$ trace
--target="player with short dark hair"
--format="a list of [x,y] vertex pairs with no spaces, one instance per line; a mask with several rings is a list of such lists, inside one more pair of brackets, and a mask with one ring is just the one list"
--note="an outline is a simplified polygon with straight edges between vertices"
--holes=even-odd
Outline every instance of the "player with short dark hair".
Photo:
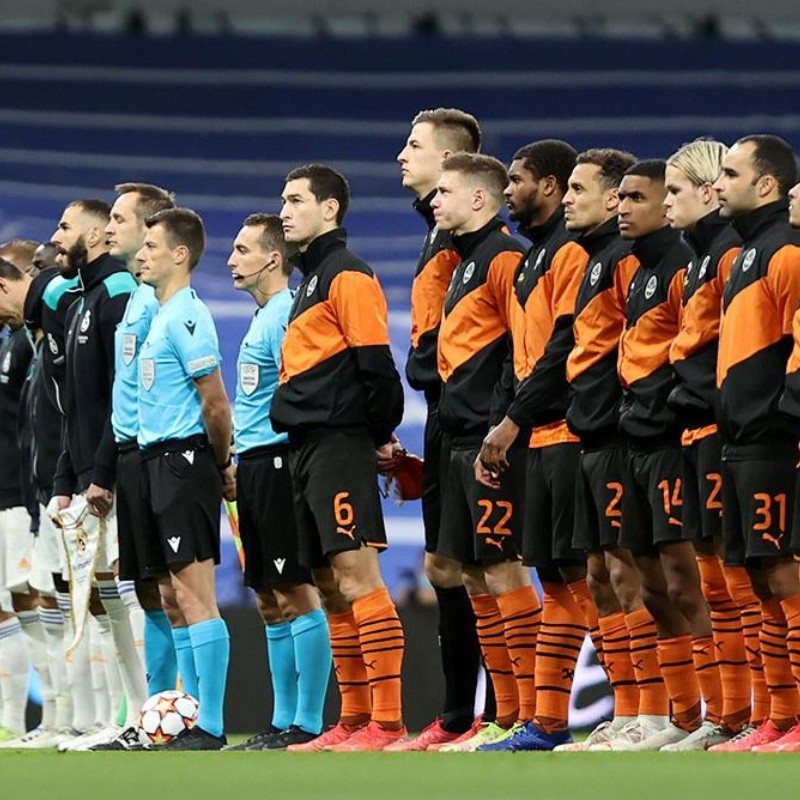
[[[460,151],[475,152],[480,146],[480,129],[474,117],[460,109],[441,108],[419,112],[414,118],[407,141],[398,155],[403,186],[415,193],[414,209],[426,222],[426,234],[411,290],[411,344],[406,365],[406,376],[411,387],[424,393],[427,409],[424,439],[424,468],[422,482],[422,512],[425,535],[425,572],[436,594],[439,611],[438,637],[445,683],[443,712],[411,742],[390,746],[393,751],[419,751],[450,742],[469,733],[476,733],[473,708],[480,663],[480,648],[476,634],[474,613],[464,586],[461,565],[456,561],[437,553],[441,514],[442,433],[438,413],[441,382],[437,368],[436,347],[444,300],[459,256],[453,245],[451,235],[437,227],[431,206],[443,160]],[[486,708],[484,718],[491,712]]]
[[714,751],[733,752],[752,750],[758,752],[797,751],[800,746],[800,695],[797,688],[800,672],[795,643],[800,637],[800,583],[791,550],[799,428],[791,373],[786,373],[792,349],[792,325],[800,294],[800,235],[787,222],[787,191],[796,181],[797,169],[791,147],[779,137],[755,134],[738,140],[725,155],[720,176],[714,184],[723,214],[743,239],[723,294],[717,373],[717,417],[722,443],[723,517],[726,564],[746,567],[762,608],[761,653],[771,703],[768,716],[758,727],[746,729],[731,741],[717,746]]
[[[402,417],[402,387],[390,352],[386,300],[371,267],[346,249],[346,233],[340,226],[349,202],[349,187],[343,175],[325,165],[312,165],[289,172],[282,195],[281,219],[286,240],[300,249],[293,262],[303,274],[292,307],[283,343],[279,385],[272,402],[271,419],[274,430],[287,433],[301,561],[313,570],[316,582],[334,586],[325,592],[334,662],[342,699],[342,715],[337,726],[309,743],[290,746],[289,751],[328,749],[338,751],[379,750],[407,736],[402,718],[401,671],[404,642],[402,626],[381,574],[377,553],[387,545],[377,486],[377,457],[391,458],[391,438]],[[336,606],[330,601],[338,589]]]
[[639,262],[630,253],[630,244],[620,238],[617,221],[618,189],[624,173],[636,160],[631,154],[608,148],[588,150],[578,155],[562,202],[566,229],[579,234],[576,241],[589,256],[576,301],[573,329],[575,343],[566,365],[572,396],[565,416],[571,431],[580,437],[582,448],[577,480],[574,547],[587,553],[587,583],[598,611],[598,625],[602,638],[602,659],[614,693],[614,715],[610,721],[601,723],[583,742],[560,745],[558,751],[610,749],[614,738],[627,737],[639,714],[666,714],[668,702],[655,655],[655,632],[650,615],[643,606],[640,583],[631,553],[619,544],[625,449],[616,425],[622,392],[616,369],[619,339],[624,326],[627,289]]
[[573,548],[575,479],[580,449],[578,438],[569,431],[565,418],[568,398],[566,362],[574,343],[572,327],[577,293],[588,254],[575,241],[576,235],[566,230],[562,202],[577,154],[572,146],[560,140],[540,140],[518,149],[511,164],[505,195],[511,218],[518,223],[520,232],[533,243],[517,269],[510,308],[513,344],[513,399],[502,419],[487,435],[481,449],[479,467],[497,473],[506,468],[508,446],[524,431],[531,430],[527,453],[522,554],[525,565],[536,567],[543,586],[544,601],[538,649],[546,655],[536,659],[536,691],[535,714],[523,715],[524,725],[512,739],[492,745],[493,749],[546,750],[571,742],[568,726],[569,696],[581,643],[576,632],[586,626],[591,633],[600,659],[602,655],[596,612],[586,584],[586,561],[583,553]]
[[[703,592],[711,608],[712,638],[693,641],[695,665],[706,705],[705,723],[683,741],[667,746],[669,751],[703,750],[731,739],[749,720],[751,688],[740,613],[729,592],[724,568],[716,553],[722,549],[721,446],[715,420],[716,370],[720,310],[723,287],[739,249],[740,237],[720,215],[718,199],[711,186],[719,175],[727,146],[707,138],[686,144],[666,161],[666,215],[673,229],[684,231],[684,237],[695,253],[687,271],[683,293],[680,329],[669,350],[677,382],[668,399],[683,427],[683,527],[694,541]],[[733,586],[740,585],[746,576],[741,568],[728,568]],[[748,603],[741,605],[746,614],[759,607],[751,591]]]
[[619,226],[622,237],[632,242],[632,254],[640,261],[627,295],[625,328],[620,341],[619,374],[623,389],[619,424],[628,448],[622,504],[621,544],[633,552],[644,590],[644,602],[656,623],[658,660],[671,703],[671,718],[639,719],[639,741],[614,742],[613,749],[656,750],[684,739],[701,725],[700,688],[693,664],[692,641],[711,637],[710,611],[702,593],[693,544],[681,523],[682,489],[681,427],[666,401],[676,382],[669,360],[669,348],[679,329],[684,276],[693,253],[678,232],[669,228],[664,212],[666,162],[658,160],[640,161],[627,170],[619,189]]
[[504,364],[510,357],[508,306],[521,250],[498,215],[507,178],[504,165],[488,155],[458,153],[445,159],[431,206],[438,229],[450,232],[459,260],[446,295],[438,343],[438,370],[443,383],[439,405],[439,422],[445,435],[441,527],[436,552],[460,563],[477,621],[477,631],[486,669],[493,684],[497,704],[496,721],[484,721],[476,733],[463,741],[442,745],[442,751],[472,750],[512,735],[517,729],[522,707],[528,709],[533,699],[532,660],[540,606],[527,572],[519,562],[519,527],[523,502],[522,445],[514,448],[511,468],[490,487],[475,481],[473,464],[491,422],[505,408]]
[[239,350],[234,408],[234,439],[238,461],[236,472],[238,520],[244,555],[244,582],[256,592],[257,605],[264,622],[273,692],[273,714],[270,728],[229,749],[238,750],[271,750],[308,742],[322,733],[322,715],[332,659],[327,623],[309,569],[300,565],[289,463],[288,437],[273,430],[268,414],[278,381],[281,347],[293,299],[288,283],[295,248],[285,242],[280,216],[268,214],[250,214],[237,234],[228,261],[234,287],[251,295],[258,307]]
[[139,424],[137,437],[144,469],[143,535],[152,537],[142,549],[146,559],[142,568],[159,577],[159,584],[172,587],[180,612],[187,623],[196,674],[200,708],[197,726],[183,732],[164,748],[170,750],[217,750],[225,746],[223,708],[229,656],[229,634],[216,605],[214,567],[220,560],[220,504],[222,496],[235,499],[235,484],[230,452],[232,425],[230,408],[221,375],[217,333],[210,312],[191,287],[191,274],[204,253],[205,231],[201,218],[189,208],[170,208],[147,217],[144,243],[136,256],[141,281],[153,287],[159,307],[139,352],[138,410]]

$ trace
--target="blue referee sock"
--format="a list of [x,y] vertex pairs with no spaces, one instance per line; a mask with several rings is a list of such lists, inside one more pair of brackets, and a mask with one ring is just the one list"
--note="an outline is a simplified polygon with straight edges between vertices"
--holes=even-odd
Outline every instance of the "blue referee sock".
[[292,623],[266,624],[267,650],[273,690],[273,706],[272,725],[280,730],[287,730],[294,720],[297,703],[297,669],[295,661],[295,648],[292,636]]
[[178,669],[172,630],[168,617],[163,610],[145,610],[144,637],[144,650],[148,689],[148,696],[167,690],[175,688]]
[[198,679],[189,631],[188,627],[172,628],[172,633],[178,671],[180,675],[183,690],[194,698],[199,699]]
[[322,732],[323,711],[331,668],[332,656],[329,632],[325,613],[319,608],[295,619],[290,623],[294,649],[294,660],[297,672],[297,699],[294,724],[309,733],[317,734]]
[[215,736],[222,736],[224,731],[224,702],[230,653],[230,642],[227,626],[222,618],[214,618],[188,626],[199,686],[199,712],[198,723],[199,727]]

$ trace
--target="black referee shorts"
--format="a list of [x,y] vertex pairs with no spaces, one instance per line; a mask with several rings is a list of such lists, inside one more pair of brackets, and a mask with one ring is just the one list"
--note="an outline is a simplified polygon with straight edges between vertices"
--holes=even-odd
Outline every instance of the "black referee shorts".
[[622,444],[614,444],[601,448],[583,450],[580,456],[576,495],[574,549],[587,551],[616,548],[619,544],[622,521],[622,501],[624,490],[626,451]]
[[526,492],[523,537],[523,563],[542,569],[560,565],[585,563],[585,554],[574,548],[576,492],[581,445],[576,442],[565,442],[544,447],[528,449],[525,488]]
[[683,466],[681,448],[679,444],[651,450],[635,448],[629,444],[627,454],[622,508],[623,512],[620,545],[630,550],[636,556],[656,553],[659,545],[686,540],[692,538],[684,530],[682,523]]
[[477,482],[474,472],[474,463],[480,451],[480,444],[454,445],[444,446],[448,456],[446,479],[443,489],[441,529],[437,552],[462,563],[483,566],[504,561],[519,560],[521,552],[521,536],[524,507],[524,465],[526,446],[523,436],[508,451],[509,467],[502,473],[500,489],[491,489]]
[[289,458],[299,543],[299,559],[301,564],[312,569],[329,565],[329,557],[343,551],[357,550],[366,545],[382,550],[386,548],[387,542],[377,482],[377,462],[374,443],[364,428],[332,428],[306,435],[302,441],[290,443]]
[[[172,440],[149,447],[143,451],[145,528],[153,537],[147,546],[147,553],[161,549],[161,572],[165,562],[168,567],[211,559],[218,565],[220,558],[220,518],[222,494],[222,482],[213,451],[204,435],[181,440]],[[146,569],[151,570],[155,565],[145,564]]]
[[124,580],[139,580],[152,578],[167,571],[157,533],[151,528],[152,517],[147,514],[144,504],[145,482],[142,460],[136,442],[118,448],[116,495],[119,552],[119,579]]
[[239,529],[245,556],[244,584],[258,591],[262,591],[286,585],[312,583],[310,571],[299,563],[298,537],[294,511],[292,483],[289,470],[288,443],[258,448],[239,454],[236,480]]
[[730,460],[724,454],[722,459],[723,533],[725,564],[731,566],[742,566],[762,558],[790,557],[795,495],[797,454],[795,448],[776,448],[772,458]]
[[693,540],[711,542],[722,535],[722,484],[721,461],[721,441],[718,434],[711,434],[682,448],[683,470],[683,526],[687,536]]

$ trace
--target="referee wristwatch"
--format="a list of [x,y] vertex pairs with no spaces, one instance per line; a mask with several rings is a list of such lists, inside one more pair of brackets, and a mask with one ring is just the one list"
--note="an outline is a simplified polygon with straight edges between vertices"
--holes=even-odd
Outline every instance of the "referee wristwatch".
[[227,459],[224,463],[220,464],[218,462],[217,467],[220,472],[223,472],[229,468],[232,464],[232,457],[229,455]]

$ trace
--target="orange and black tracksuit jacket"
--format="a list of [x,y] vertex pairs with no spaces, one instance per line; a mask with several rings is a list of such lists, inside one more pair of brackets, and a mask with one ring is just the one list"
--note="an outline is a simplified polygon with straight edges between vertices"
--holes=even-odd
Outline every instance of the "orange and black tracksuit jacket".
[[570,430],[578,436],[586,447],[592,448],[619,441],[618,425],[622,391],[617,371],[619,343],[626,321],[626,300],[629,286],[639,263],[631,253],[631,243],[620,237],[616,217],[590,234],[579,237],[578,242],[587,253],[589,258],[578,293],[573,328],[575,343],[567,362],[567,379],[573,392],[566,417]]
[[686,269],[693,256],[691,248],[684,242],[680,233],[667,226],[633,241],[632,250],[640,265],[629,288],[626,304],[626,323],[620,342],[618,369],[623,391],[619,427],[629,441],[647,446],[663,443],[679,445],[681,429],[674,411],[666,403],[675,385],[675,374],[669,359],[670,346],[679,329],[684,280]]
[[717,372],[717,420],[723,443],[723,456],[730,460],[770,457],[778,450],[794,445],[800,435],[800,415],[790,401],[790,391],[779,408],[779,401],[787,382],[786,371],[793,344],[792,325],[800,294],[800,233],[788,225],[788,201],[782,200],[761,207],[734,220],[733,225],[742,238],[741,250],[733,264],[730,277],[724,289]]
[[442,385],[437,365],[437,343],[445,297],[454,271],[461,258],[453,245],[450,233],[440,230],[436,227],[430,203],[435,194],[435,190],[414,203],[415,210],[424,218],[428,230],[411,288],[411,343],[406,365],[406,376],[410,386],[419,391],[423,391],[428,402],[437,402]]
[[346,231],[338,228],[315,239],[303,253],[298,253],[292,260],[304,276],[296,292],[282,346],[279,384],[271,405],[271,419],[275,431],[287,431],[292,442],[315,430],[350,427],[367,428],[377,447],[387,443],[403,417],[403,390],[390,350],[386,300],[376,276],[368,265],[346,249]]
[[718,355],[719,329],[723,291],[741,244],[741,237],[719,211],[715,211],[698,221],[692,231],[683,234],[695,254],[687,269],[683,292],[680,329],[670,348],[670,359],[676,374],[677,384],[669,396],[668,403],[677,412],[679,423],[687,429],[683,438],[686,445],[716,432],[716,368]]
[[524,251],[521,245],[510,234],[501,219],[495,218],[479,230],[452,239],[460,258],[446,296],[438,343],[438,370],[443,384],[439,407],[439,418],[442,429],[457,444],[479,444],[488,431],[491,418],[499,414],[502,418],[507,403],[504,392],[503,371],[511,352],[509,310],[515,272]]
[[543,225],[519,231],[534,243],[516,272],[511,308],[516,394],[507,411],[507,416],[522,429],[531,429],[530,447],[538,447],[577,440],[567,429],[565,418],[570,395],[566,375],[566,362],[574,345],[573,322],[578,290],[588,257],[587,253],[576,241],[578,234],[567,231],[564,222],[563,209],[559,208]]

